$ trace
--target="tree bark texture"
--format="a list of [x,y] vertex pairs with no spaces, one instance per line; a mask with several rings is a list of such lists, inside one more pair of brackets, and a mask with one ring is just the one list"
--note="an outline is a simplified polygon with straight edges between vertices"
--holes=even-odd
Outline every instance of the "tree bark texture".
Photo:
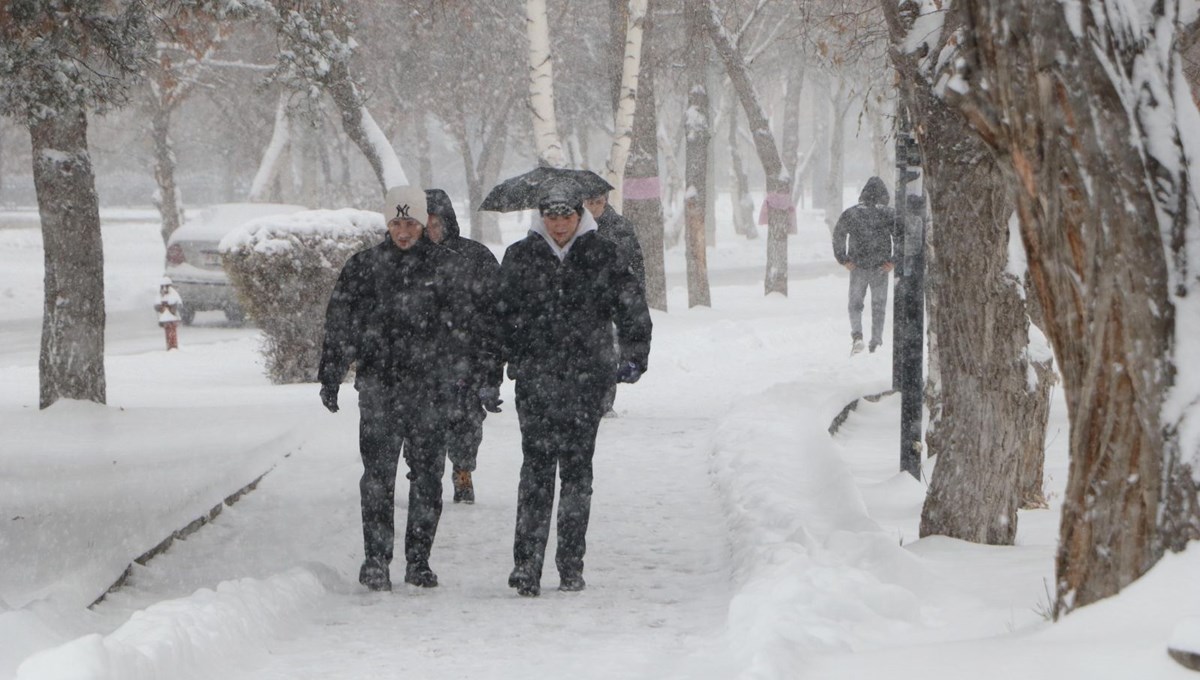
[[183,215],[179,189],[175,178],[176,160],[170,133],[170,122],[171,110],[153,101],[152,132],[155,161],[154,172],[159,194],[156,204],[162,218],[161,233],[164,245],[174,231],[182,225]]
[[832,232],[844,206],[843,194],[845,149],[845,121],[850,102],[849,87],[845,79],[840,79],[830,103],[832,114],[832,130],[829,138],[828,155],[828,170],[824,177],[825,207],[825,218],[828,229]]
[[766,115],[754,88],[745,59],[719,22],[711,0],[704,5],[710,36],[723,62],[734,89],[743,106],[765,176],[767,195],[766,200],[768,219],[767,264],[764,280],[765,294],[780,293],[787,296],[788,264],[787,247],[791,178],[783,163]]
[[758,231],[753,212],[753,201],[749,194],[748,179],[745,170],[739,142],[739,129],[737,110],[738,104],[731,96],[728,100],[728,114],[727,118],[729,134],[730,169],[732,181],[731,203],[735,233],[744,236],[749,240],[757,239]]
[[103,252],[95,180],[87,145],[87,121],[85,113],[79,108],[64,108],[56,115],[30,125],[34,181],[40,213],[44,246],[45,296],[39,367],[40,392],[39,405],[43,409],[64,398],[105,403],[104,332],[106,317],[104,301]]
[[396,154],[380,128],[369,114],[357,85],[352,78],[347,64],[343,61],[335,61],[331,66],[327,80],[326,87],[340,114],[344,131],[360,150],[372,168],[384,195],[390,187],[408,185],[408,179]]
[[550,49],[549,22],[545,0],[526,0],[527,32],[529,42],[530,106],[533,122],[533,129],[539,164],[554,167],[562,167],[564,160],[563,146],[559,133],[556,119],[553,74],[553,62]]
[[638,181],[643,189],[636,193],[626,192],[623,215],[634,224],[643,255],[646,277],[646,296],[649,307],[667,312],[665,266],[664,223],[659,162],[658,127],[655,80],[655,53],[653,49],[653,10],[656,0],[649,0],[647,8],[642,45],[641,71],[638,88],[639,103],[635,111],[632,142],[625,172],[626,181]]
[[959,103],[982,138],[995,150],[1011,178],[1031,275],[1062,376],[1071,421],[1070,464],[1056,565],[1056,616],[1114,594],[1147,571],[1168,547],[1178,549],[1197,534],[1196,488],[1189,467],[1181,463],[1176,429],[1162,418],[1165,398],[1174,383],[1174,312],[1172,274],[1181,274],[1179,296],[1188,293],[1184,234],[1195,212],[1179,127],[1162,123],[1177,120],[1175,106],[1195,106],[1170,86],[1180,81],[1177,56],[1158,49],[1173,42],[1172,2],[1143,7],[1138,26],[1103,3],[1079,3],[1070,22],[1061,4],[1027,0],[966,0],[955,8],[966,26]]
[[[936,303],[928,309],[930,333],[936,336],[940,398],[931,417],[926,439],[930,458],[937,458],[919,527],[921,535],[944,535],[979,543],[1011,545],[1016,537],[1023,465],[1036,466],[1038,487],[1049,401],[1048,378],[1033,386],[1030,381],[1029,326],[1022,281],[1009,271],[1010,216],[1014,213],[1005,174],[989,148],[971,129],[960,111],[935,95],[924,54],[892,50],[892,60],[900,76],[900,105],[909,111],[922,153],[925,184],[935,225],[930,234],[929,285]],[[915,16],[901,13],[895,3],[883,3],[893,45],[905,45]],[[958,27],[951,16],[941,34],[943,42],[929,51],[939,55]]]
[[631,147],[641,65],[643,35],[647,11],[647,0],[629,0],[628,25],[624,33],[625,37],[618,105],[614,117],[614,134],[607,164],[608,180],[615,188],[609,199],[616,210],[623,213],[623,179]]
[[707,272],[705,216],[707,203],[707,178],[709,145],[711,134],[711,114],[707,83],[707,50],[702,48],[706,24],[706,4],[687,3],[686,14],[689,41],[694,47],[688,51],[686,67],[688,86],[687,108],[685,114],[686,144],[686,161],[685,228],[688,300],[689,307],[712,305]]

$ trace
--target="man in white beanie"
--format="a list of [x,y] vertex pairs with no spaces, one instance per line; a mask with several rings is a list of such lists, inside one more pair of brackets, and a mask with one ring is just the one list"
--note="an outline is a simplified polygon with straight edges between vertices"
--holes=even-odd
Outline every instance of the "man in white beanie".
[[[359,446],[364,469],[360,484],[365,559],[358,580],[370,590],[391,590],[390,571],[394,540],[394,496],[398,462],[402,452],[408,468],[409,491],[405,546],[405,583],[422,587],[436,587],[438,580],[428,563],[442,508],[442,477],[444,470],[443,417],[457,401],[466,378],[458,362],[438,361],[439,355],[472,351],[473,302],[457,274],[462,257],[429,241],[423,234],[428,221],[426,194],[420,187],[404,186],[388,190],[385,205],[388,236],[381,244],[352,256],[341,271],[327,308],[324,345],[319,371],[322,403],[336,413],[338,388],[353,363],[356,367],[355,386],[359,394],[360,425]],[[487,343],[475,343],[481,353]]]

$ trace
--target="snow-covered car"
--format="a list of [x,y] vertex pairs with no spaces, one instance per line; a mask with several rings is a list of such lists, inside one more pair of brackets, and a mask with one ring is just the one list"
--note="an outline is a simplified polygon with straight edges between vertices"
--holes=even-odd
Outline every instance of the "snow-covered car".
[[245,314],[223,268],[218,246],[224,236],[248,221],[266,217],[286,215],[305,210],[304,206],[269,203],[231,203],[214,205],[198,210],[195,216],[170,236],[167,244],[164,273],[173,281],[183,300],[180,315],[184,324],[191,325],[197,311],[221,310],[232,323],[243,323]]

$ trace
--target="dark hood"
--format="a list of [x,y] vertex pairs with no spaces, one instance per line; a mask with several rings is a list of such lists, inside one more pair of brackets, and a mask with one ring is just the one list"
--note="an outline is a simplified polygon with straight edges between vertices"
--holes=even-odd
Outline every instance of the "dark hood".
[[[882,179],[876,176],[872,176],[866,183],[860,194],[859,203],[867,205],[888,205],[890,201],[890,193]],[[431,207],[430,212],[433,212]]]
[[432,215],[437,215],[443,222],[444,238],[456,238],[460,236],[460,230],[450,198],[446,192],[440,189],[426,189],[427,212]]

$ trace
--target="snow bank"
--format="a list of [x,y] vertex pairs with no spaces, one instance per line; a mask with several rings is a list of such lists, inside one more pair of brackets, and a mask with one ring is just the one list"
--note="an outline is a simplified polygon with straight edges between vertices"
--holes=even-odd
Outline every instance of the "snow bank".
[[285,634],[297,615],[310,608],[326,591],[317,575],[309,569],[295,568],[262,581],[248,578],[220,583],[215,590],[202,589],[185,598],[160,602],[134,614],[129,621],[108,636],[88,635],[29,657],[18,667],[17,680],[138,680],[143,679],[220,677],[220,670],[237,668],[270,640]]

